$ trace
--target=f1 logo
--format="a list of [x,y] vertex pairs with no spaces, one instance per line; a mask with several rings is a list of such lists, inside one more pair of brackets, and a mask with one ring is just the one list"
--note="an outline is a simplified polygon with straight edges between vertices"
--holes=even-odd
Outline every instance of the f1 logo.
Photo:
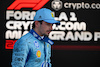
[[11,10],[20,10],[22,8],[34,8],[31,10],[38,10],[44,6],[49,0],[17,0],[15,1],[6,9]]

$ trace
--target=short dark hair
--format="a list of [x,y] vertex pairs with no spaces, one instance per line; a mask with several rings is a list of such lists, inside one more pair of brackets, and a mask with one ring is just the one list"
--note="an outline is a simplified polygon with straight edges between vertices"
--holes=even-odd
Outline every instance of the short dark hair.
[[[32,25],[32,29],[35,28],[35,20],[34,23]],[[39,20],[40,24],[42,24],[42,20],[43,21],[42,19],[40,22]]]

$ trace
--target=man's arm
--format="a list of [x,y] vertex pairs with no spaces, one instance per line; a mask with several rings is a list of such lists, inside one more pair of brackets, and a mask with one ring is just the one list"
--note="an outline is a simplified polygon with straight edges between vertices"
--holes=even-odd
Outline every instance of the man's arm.
[[14,46],[12,58],[12,64],[11,62],[12,67],[24,67],[26,62],[27,56],[29,51],[27,43],[24,41],[17,41]]

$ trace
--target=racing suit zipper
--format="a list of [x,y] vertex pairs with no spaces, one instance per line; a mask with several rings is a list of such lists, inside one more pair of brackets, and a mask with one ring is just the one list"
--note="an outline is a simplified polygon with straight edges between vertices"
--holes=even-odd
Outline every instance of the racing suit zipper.
[[45,66],[46,67],[46,52],[45,41],[44,44],[44,57],[45,55],[44,59],[45,61],[44,60]]

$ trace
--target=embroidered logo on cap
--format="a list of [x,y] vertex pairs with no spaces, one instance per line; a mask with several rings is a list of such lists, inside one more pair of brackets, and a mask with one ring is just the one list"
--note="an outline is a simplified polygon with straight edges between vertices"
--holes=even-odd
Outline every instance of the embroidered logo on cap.
[[54,17],[53,13],[51,11],[51,16]]

